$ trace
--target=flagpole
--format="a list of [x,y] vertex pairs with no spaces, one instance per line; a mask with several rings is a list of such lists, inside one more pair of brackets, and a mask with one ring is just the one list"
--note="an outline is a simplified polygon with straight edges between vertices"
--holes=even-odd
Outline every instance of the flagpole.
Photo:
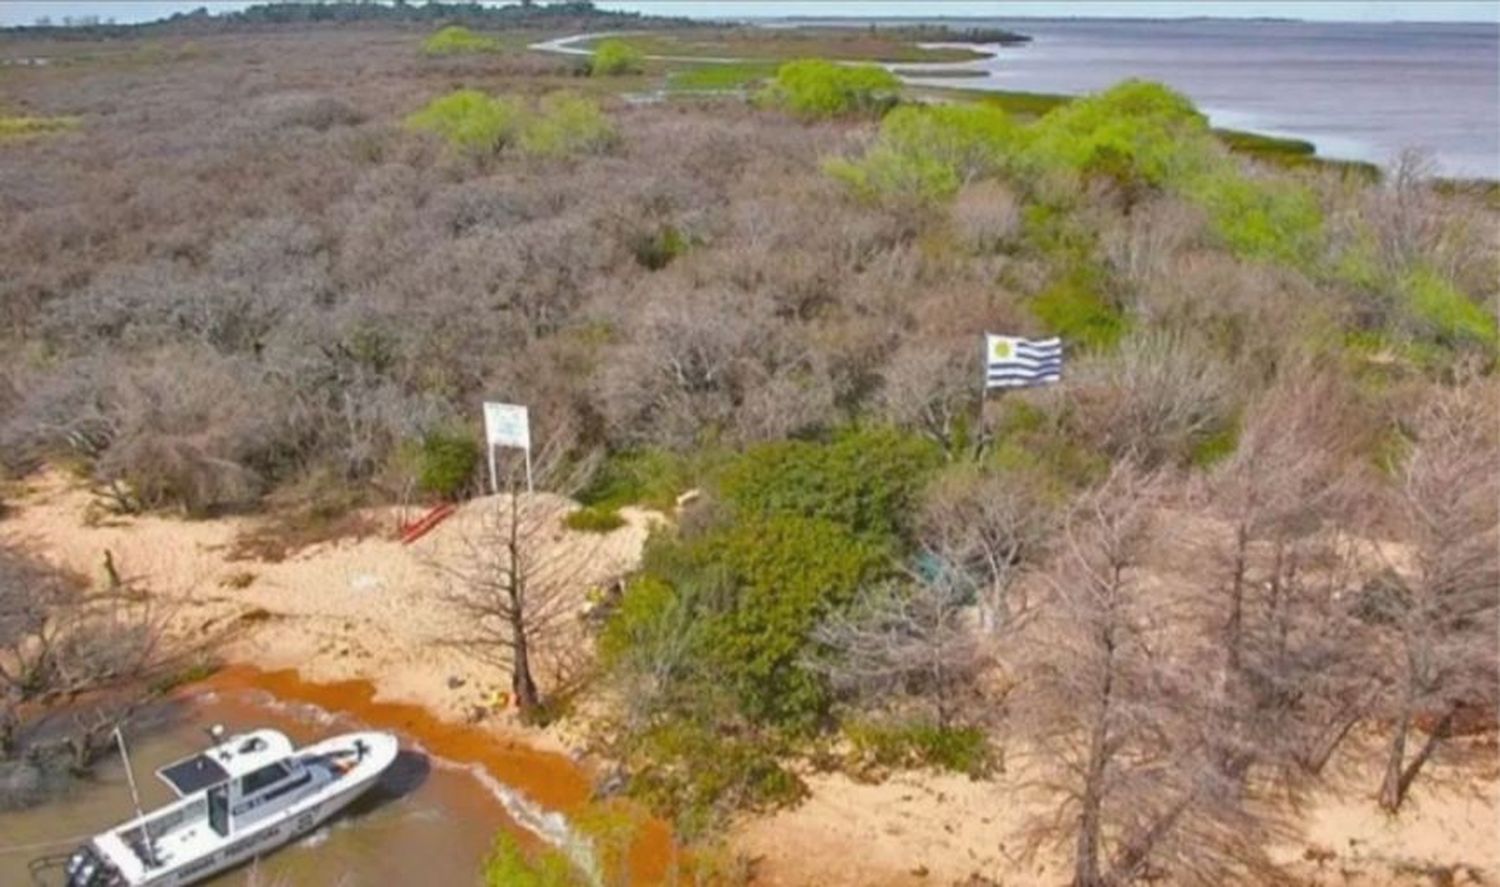
[[982,348],[981,363],[981,383],[977,405],[974,452],[976,460],[982,455],[985,446],[984,433],[984,411],[989,389],[988,381],[990,350],[990,336],[986,333],[981,333]]

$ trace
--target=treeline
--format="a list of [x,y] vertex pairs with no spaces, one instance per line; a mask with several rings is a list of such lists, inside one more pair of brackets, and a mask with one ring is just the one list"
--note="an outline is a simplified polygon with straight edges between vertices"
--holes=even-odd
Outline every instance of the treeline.
[[179,12],[159,20],[135,24],[118,24],[101,20],[96,16],[69,22],[54,22],[47,16],[32,24],[0,29],[12,35],[86,40],[137,35],[205,34],[266,26],[324,24],[454,24],[492,28],[543,27],[564,30],[691,26],[690,19],[597,9],[589,0],[539,3],[521,2],[505,5],[433,2],[356,2],[278,2],[258,4],[237,10],[215,12],[205,5],[189,12]]

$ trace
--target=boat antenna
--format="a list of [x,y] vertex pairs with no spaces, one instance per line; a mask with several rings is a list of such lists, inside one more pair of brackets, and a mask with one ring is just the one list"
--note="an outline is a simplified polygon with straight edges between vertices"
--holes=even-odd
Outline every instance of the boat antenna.
[[[144,815],[132,766],[127,747],[120,726],[116,725],[114,729],[114,735],[123,761],[134,808],[137,819],[143,819]],[[155,851],[148,828],[143,826],[144,842],[146,853],[152,864],[156,864]]]

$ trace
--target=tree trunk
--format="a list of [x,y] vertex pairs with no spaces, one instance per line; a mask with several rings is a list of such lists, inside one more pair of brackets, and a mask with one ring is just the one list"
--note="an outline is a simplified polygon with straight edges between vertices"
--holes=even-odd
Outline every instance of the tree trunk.
[[531,673],[528,648],[525,633],[518,619],[512,623],[513,637],[512,689],[518,708],[522,714],[531,714],[540,704],[539,694]]
[[1090,740],[1089,756],[1080,812],[1075,853],[1075,871],[1071,887],[1102,887],[1106,882],[1101,875],[1099,862],[1100,846],[1102,797],[1106,763],[1113,674],[1113,639],[1106,629],[1104,640],[1106,659],[1097,715]]
[[1409,699],[1403,705],[1403,709],[1391,740],[1386,768],[1380,792],[1379,801],[1381,807],[1389,812],[1396,812],[1403,801],[1402,778],[1404,767],[1406,743],[1412,720],[1411,706]]
[[1421,748],[1411,761],[1403,766],[1397,758],[1389,762],[1381,794],[1381,806],[1394,813],[1404,801],[1413,782],[1426,762],[1431,758],[1452,724],[1455,715],[1454,709],[1450,707],[1440,720],[1435,724]]

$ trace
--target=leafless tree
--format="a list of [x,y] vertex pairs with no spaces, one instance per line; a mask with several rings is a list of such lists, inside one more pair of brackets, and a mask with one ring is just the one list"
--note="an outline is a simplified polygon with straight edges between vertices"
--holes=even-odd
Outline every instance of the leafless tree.
[[432,564],[446,579],[445,599],[467,618],[469,632],[452,640],[481,660],[510,670],[515,703],[523,714],[534,715],[544,702],[535,675],[539,663],[562,652],[551,647],[578,612],[582,582],[589,566],[591,548],[582,538],[563,543],[563,522],[572,504],[556,491],[572,492],[583,475],[576,464],[569,466],[560,434],[538,450],[533,470],[537,486],[550,492],[527,492],[525,471],[518,458],[507,461],[498,482],[503,493],[484,501],[478,525],[464,533],[457,552]]
[[904,581],[884,583],[864,589],[849,609],[832,614],[814,631],[814,639],[822,648],[811,667],[827,676],[835,690],[849,695],[864,704],[874,703],[889,706],[900,699],[930,707],[932,721],[943,728],[954,724],[966,702],[972,698],[973,682],[987,661],[986,645],[970,623],[972,588],[962,574],[951,568],[939,567],[911,572]]
[[1012,628],[1030,611],[1030,603],[1017,582],[1025,567],[1042,560],[1047,536],[1055,527],[1058,509],[1032,478],[1021,473],[986,473],[976,477],[966,473],[940,480],[927,494],[918,518],[918,538],[927,557],[972,589],[979,609],[979,628],[987,633]]
[[[1381,708],[1390,724],[1387,761],[1380,792],[1380,805],[1393,812],[1402,805],[1414,780],[1435,754],[1464,706],[1494,711],[1498,701],[1494,666],[1500,659],[1500,554],[1500,430],[1496,426],[1496,390],[1485,381],[1468,381],[1435,393],[1422,410],[1415,427],[1416,439],[1398,471],[1392,504],[1410,555],[1393,564],[1383,582],[1373,583],[1365,594],[1366,615],[1386,641],[1378,648],[1380,673],[1389,680]],[[1414,725],[1426,715],[1427,737],[1412,755],[1408,749]]]
[[1227,363],[1198,340],[1185,333],[1151,331],[1128,336],[1113,355],[1081,360],[1071,375],[1083,433],[1116,458],[1128,458],[1153,467],[1181,457],[1194,439],[1226,424],[1235,403],[1234,377]]
[[[74,770],[85,769],[115,726],[126,720],[145,695],[131,687],[163,662],[164,619],[154,611],[149,600],[122,588],[90,594],[81,582],[9,548],[0,547],[0,704],[0,760],[23,749],[35,755],[53,747],[65,750]],[[82,694],[103,690],[115,691],[60,713],[63,724],[45,739],[25,739],[27,722],[51,718],[58,703],[70,702]]]
[[1227,524],[1227,533],[1213,533],[1192,551],[1204,555],[1216,578],[1204,585],[1203,617],[1210,632],[1221,640],[1219,715],[1223,717],[1224,764],[1230,771],[1245,773],[1254,762],[1316,773],[1366,711],[1374,685],[1359,656],[1364,633],[1352,610],[1358,556],[1346,517],[1360,508],[1358,479],[1349,467],[1363,435],[1345,392],[1333,377],[1296,367],[1257,404],[1245,421],[1235,453],[1208,476],[1208,507]]
[[1202,653],[1187,615],[1166,594],[1154,593],[1141,567],[1153,534],[1153,516],[1163,494],[1162,482],[1124,464],[1073,509],[1063,533],[1062,550],[1049,578],[1051,595],[1013,647],[1011,667],[1019,682],[1015,697],[1016,722],[1051,773],[1045,784],[1065,799],[1055,816],[1036,821],[1030,829],[1029,841],[1071,847],[1075,887],[1115,885],[1166,876],[1178,883],[1218,884],[1266,871],[1263,847],[1271,824],[1259,816],[1240,785],[1216,764],[1208,711],[1212,685],[1201,672]]
[[916,429],[942,446],[950,458],[957,457],[965,444],[974,445],[978,433],[976,408],[981,395],[977,338],[970,336],[938,345],[934,343],[915,344],[899,349],[882,372],[882,386],[878,397],[880,409],[891,421]]

